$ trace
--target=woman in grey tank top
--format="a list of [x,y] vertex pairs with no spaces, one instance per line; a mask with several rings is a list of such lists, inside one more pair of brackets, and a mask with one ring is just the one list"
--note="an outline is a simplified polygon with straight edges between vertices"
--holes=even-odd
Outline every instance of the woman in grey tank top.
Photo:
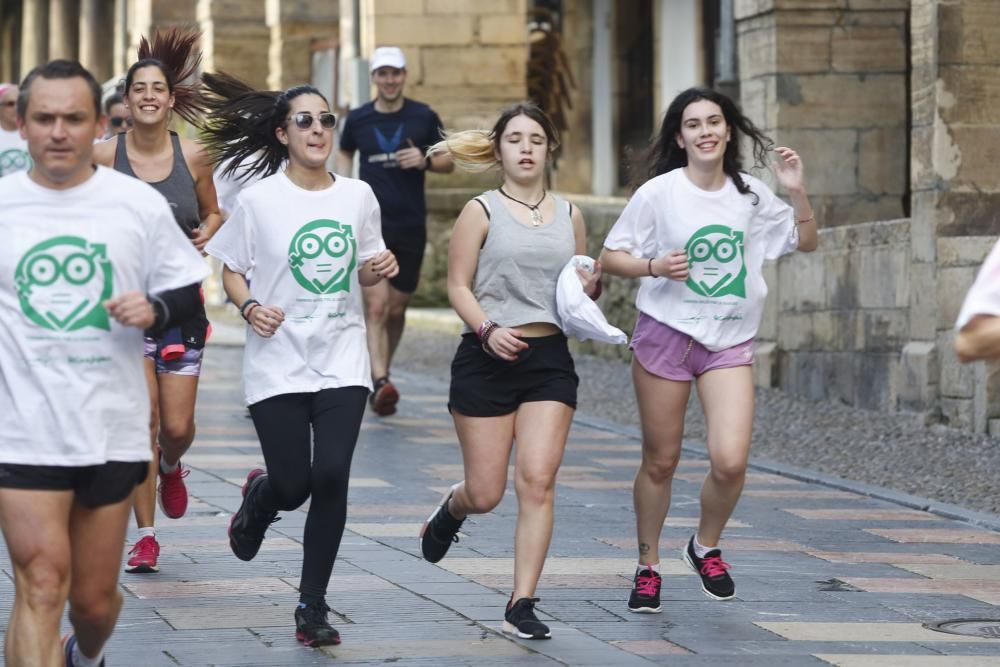
[[[143,37],[138,50],[138,59],[127,72],[125,95],[133,120],[133,130],[95,146],[95,162],[143,180],[166,197],[177,221],[200,252],[222,224],[213,181],[211,161],[200,145],[168,130],[173,112],[193,124],[199,123],[200,114],[193,85],[184,83],[197,69],[201,54],[194,49],[200,33],[174,30],[156,33],[151,44]],[[179,460],[193,442],[195,432],[194,411],[203,348],[209,324],[203,310],[195,317],[160,338],[146,338],[146,372],[152,405],[151,436],[161,455],[154,458],[145,483],[136,490],[134,509],[139,536],[124,570],[130,573],[158,572],[159,545],[155,537],[154,523],[158,477],[160,506],[169,518],[180,518],[186,511],[188,497],[183,478],[186,472]]]
[[[479,172],[499,165],[503,185],[467,203],[456,222],[449,247],[448,298],[467,327],[453,361],[449,405],[463,453],[466,478],[452,487],[421,530],[421,549],[426,560],[436,562],[443,558],[467,515],[488,513],[501,502],[506,485],[508,463],[516,436],[515,485],[519,506],[515,540],[515,589],[505,612],[504,631],[526,639],[547,639],[552,633],[534,614],[535,593],[552,533],[555,478],[561,461],[576,404],[577,376],[554,306],[558,275],[574,254],[585,254],[586,238],[581,211],[544,189],[545,168],[557,143],[556,131],[547,116],[533,104],[523,102],[504,111],[491,131],[458,132],[431,148],[431,152],[448,151],[458,167]],[[599,293],[600,265],[593,274],[580,271],[586,293],[595,299]]]

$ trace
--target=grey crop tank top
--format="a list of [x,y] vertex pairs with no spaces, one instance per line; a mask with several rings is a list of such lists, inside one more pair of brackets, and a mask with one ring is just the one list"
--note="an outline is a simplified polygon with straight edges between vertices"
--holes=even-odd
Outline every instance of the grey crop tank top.
[[485,198],[489,216],[488,234],[480,252],[473,284],[473,293],[488,317],[502,326],[509,327],[538,322],[559,325],[556,308],[556,287],[560,272],[575,253],[576,244],[568,202],[555,196],[555,219],[537,227],[520,223],[511,214],[496,190],[485,192],[479,199]]
[[[173,167],[166,179],[155,182],[146,182],[168,199],[176,221],[189,236],[200,224],[200,210],[197,198],[195,182],[188,168],[182,152],[180,140],[177,134],[171,130],[170,135],[173,148]],[[115,170],[130,176],[138,178],[132,169],[127,155],[125,133],[118,134],[114,164]]]

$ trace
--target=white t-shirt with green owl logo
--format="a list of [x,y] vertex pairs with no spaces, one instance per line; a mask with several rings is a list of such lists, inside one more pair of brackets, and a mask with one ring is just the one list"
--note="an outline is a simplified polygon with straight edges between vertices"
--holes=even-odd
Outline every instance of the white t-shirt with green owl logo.
[[32,162],[28,150],[28,144],[20,135],[18,131],[7,131],[0,128],[0,177],[27,170],[31,167]]
[[119,325],[104,310],[103,301],[129,291],[157,293],[202,281],[209,273],[207,264],[175,223],[167,200],[144,182],[101,167],[84,183],[67,190],[54,190],[38,185],[22,172],[0,180],[0,293],[0,462],[36,465],[85,466],[114,461],[149,461],[149,400],[143,365],[143,331]]
[[251,293],[262,304],[280,306],[286,318],[272,338],[259,337],[248,325],[244,360],[244,390],[248,405],[276,395],[350,386],[372,387],[358,271],[364,263],[386,249],[381,234],[381,212],[370,186],[359,180],[338,176],[331,187],[318,191],[302,190],[282,172],[261,180],[239,193],[233,213],[205,249],[225,263],[230,270],[245,275],[252,272]]
[[678,249],[686,250],[690,264],[689,277],[686,282],[650,277],[642,278],[636,301],[638,309],[662,323],[690,336],[711,351],[719,351],[755,338],[762,315],[767,289],[762,273],[763,262],[795,251],[799,242],[793,209],[757,178],[743,173],[743,180],[760,199],[755,206],[753,195],[740,193],[730,178],[719,191],[706,191],[695,186],[680,168],[649,180],[636,191],[604,241],[607,249],[627,251],[634,257],[649,258],[659,257]]

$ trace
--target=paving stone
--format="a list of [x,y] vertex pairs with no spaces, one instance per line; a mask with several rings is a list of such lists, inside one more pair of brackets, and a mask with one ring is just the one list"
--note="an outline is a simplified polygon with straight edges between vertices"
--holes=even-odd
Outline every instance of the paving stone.
[[804,622],[755,622],[758,626],[790,640],[838,642],[854,641],[873,642],[908,642],[931,643],[946,641],[955,643],[978,642],[995,642],[996,640],[983,637],[966,637],[935,632],[915,623],[826,623]]
[[900,564],[900,568],[934,579],[945,580],[959,579],[964,580],[969,579],[990,582],[1000,582],[1000,565],[980,565],[963,563],[945,565],[929,564]]
[[942,521],[942,517],[928,513],[915,510],[899,509],[799,509],[787,508],[783,511],[805,519],[814,520],[869,521]]
[[965,544],[1000,544],[1000,533],[991,532],[983,530],[955,529],[896,529],[870,528],[865,531],[897,542],[906,543]]
[[[242,564],[230,553],[226,530],[248,468],[263,462],[255,435],[239,399],[239,349],[216,348],[206,357],[205,380],[225,370],[225,382],[206,383],[198,404],[199,435],[188,461],[189,514],[177,521],[160,520],[161,574],[121,576],[126,601],[119,626],[107,649],[112,664],[158,667],[162,665],[370,665],[391,663],[430,667],[524,665],[668,665],[766,667],[839,664],[830,660],[873,660],[845,666],[920,665],[925,659],[978,660],[971,665],[1000,664],[1000,642],[971,642],[923,629],[923,623],[952,618],[997,616],[1000,605],[998,535],[899,505],[753,469],[737,513],[721,541],[737,583],[737,599],[725,604],[706,598],[695,575],[677,557],[698,523],[699,493],[708,463],[702,452],[683,456],[661,542],[663,614],[633,615],[626,606],[636,559],[631,489],[641,447],[638,439],[581,422],[574,424],[556,489],[555,531],[537,592],[539,617],[553,628],[553,640],[526,642],[501,635],[500,626],[513,583],[513,538],[518,509],[513,486],[493,513],[467,519],[461,539],[438,566],[421,560],[415,534],[449,485],[462,476],[461,456],[445,405],[448,386],[428,376],[397,375],[404,397],[397,415],[387,419],[366,415],[353,464],[349,519],[327,598],[346,643],[332,650],[308,650],[295,640],[292,613],[298,598],[302,534],[308,503],[271,527],[258,557]],[[13,592],[8,566],[0,576],[0,620],[9,613]],[[0,564],[9,562],[1,545]]]
[[849,654],[815,654],[816,657],[835,667],[897,667],[904,664],[908,667],[993,667],[997,666],[997,660],[993,658],[970,656],[927,656],[905,655],[881,655],[877,656]]

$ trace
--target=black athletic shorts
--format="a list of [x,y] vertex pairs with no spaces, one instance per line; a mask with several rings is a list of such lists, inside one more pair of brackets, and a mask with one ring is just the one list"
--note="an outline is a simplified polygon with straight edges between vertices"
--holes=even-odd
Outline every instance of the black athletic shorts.
[[0,463],[0,487],[30,490],[74,491],[76,502],[91,508],[118,503],[128,498],[135,486],[145,481],[149,467],[149,462],[123,462],[111,461],[103,464],[87,466],[61,466]]
[[506,415],[516,411],[522,403],[538,401],[556,401],[564,403],[575,409],[577,404],[577,390],[579,381],[565,335],[561,334],[522,339],[530,345],[515,361],[509,362],[491,357],[482,348],[476,334],[471,333],[463,335],[451,366],[451,380],[448,410],[471,417],[490,417]]
[[426,243],[426,227],[422,225],[410,226],[383,226],[382,233],[387,248],[393,252],[399,265],[399,272],[396,277],[390,279],[390,285],[401,292],[412,293],[416,291],[419,281]]

